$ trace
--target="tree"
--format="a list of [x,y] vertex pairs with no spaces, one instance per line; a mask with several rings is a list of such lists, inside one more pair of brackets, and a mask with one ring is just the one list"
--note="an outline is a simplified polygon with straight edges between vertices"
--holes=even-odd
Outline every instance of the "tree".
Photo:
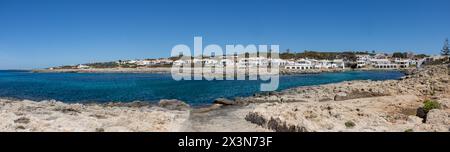
[[444,43],[443,49],[441,51],[441,55],[445,56],[449,56],[450,54],[449,46],[448,42],[448,38],[447,38]]
[[416,57],[414,58],[424,59],[422,58],[430,57],[428,55],[424,54],[419,54],[414,56]]
[[397,58],[407,58],[407,54],[405,51],[404,53],[400,52],[394,52],[392,56],[392,57]]

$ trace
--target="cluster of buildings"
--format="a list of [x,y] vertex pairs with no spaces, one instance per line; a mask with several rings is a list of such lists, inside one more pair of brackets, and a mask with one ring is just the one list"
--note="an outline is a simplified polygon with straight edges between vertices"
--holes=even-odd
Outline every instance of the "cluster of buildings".
[[134,64],[140,66],[152,66],[165,65],[169,65],[173,63],[174,62],[170,59],[164,58],[161,58],[157,59],[153,59],[135,60],[130,60],[120,61],[122,60],[115,62],[120,65],[130,64]]
[[[440,56],[436,56],[424,58],[416,58],[412,57],[404,58],[394,58],[385,54],[364,54],[362,55],[356,55],[356,61],[347,61],[342,59],[326,60],[321,60],[304,58],[298,59],[277,59],[262,57],[251,57],[245,58],[236,56],[209,57],[200,59],[196,58],[189,60],[177,60],[173,61],[172,59],[164,58],[155,59],[133,60],[117,61],[117,65],[125,65],[130,64],[140,66],[152,66],[175,65],[179,66],[183,65],[198,64],[205,66],[220,66],[235,65],[240,68],[275,65],[288,70],[299,70],[322,69],[343,69],[347,68],[346,66],[352,65],[353,69],[355,64],[357,68],[390,69],[395,69],[413,67],[417,67],[426,62],[436,60]],[[77,69],[87,69],[91,67],[86,65],[78,65]]]
[[424,58],[420,59],[412,57],[410,58],[394,58],[387,56],[383,54],[378,54],[376,55],[357,55],[357,59],[356,64],[357,64],[357,68],[366,68],[387,69],[393,69],[404,68],[420,66],[425,60]]
[[345,68],[345,64],[344,60],[340,59],[332,60],[325,60],[305,59],[293,60],[295,59],[287,60],[270,58],[262,57],[256,57],[240,58],[235,56],[234,58],[209,58],[200,59],[186,60],[178,60],[173,62],[173,64],[178,66],[190,64],[201,64],[205,66],[220,66],[235,65],[239,68],[253,67],[264,66],[276,65],[286,69],[291,69],[304,70],[308,69],[339,68]]
[[396,58],[382,54],[378,54],[373,56],[369,55],[357,55],[357,68],[366,68],[387,69],[400,69],[398,68],[420,67],[422,64],[438,60],[439,60],[446,57],[444,56],[434,56],[422,58],[411,57],[403,58]]
[[346,69],[344,60],[340,59],[330,60],[326,60],[306,59],[299,59],[297,60],[287,60],[287,64],[283,67],[286,69],[295,70],[299,70],[318,69],[332,69],[339,68]]
[[272,65],[276,65],[283,66],[287,64],[285,60],[280,59],[276,59],[261,57],[257,57],[239,58],[238,56],[228,57],[228,58],[224,56],[225,57],[219,58],[207,58],[199,59],[195,58],[191,60],[178,60],[173,62],[173,64],[179,66],[183,65],[196,64],[200,64],[206,66],[215,66],[224,67],[228,65],[235,65],[242,68],[247,67],[267,66]]
[[417,58],[413,56],[409,56],[406,58],[395,58],[386,54],[377,54],[373,55],[369,54],[364,54],[362,55],[356,55],[357,58],[356,61],[346,61],[341,59],[329,60],[304,59],[292,60],[286,61],[284,68],[292,70],[293,69],[297,70],[318,69],[333,69],[340,68],[345,69],[347,65],[355,65],[356,63],[356,68],[379,69],[394,69],[409,68],[413,68],[420,67],[422,64],[444,58],[444,56],[434,56],[422,58]]

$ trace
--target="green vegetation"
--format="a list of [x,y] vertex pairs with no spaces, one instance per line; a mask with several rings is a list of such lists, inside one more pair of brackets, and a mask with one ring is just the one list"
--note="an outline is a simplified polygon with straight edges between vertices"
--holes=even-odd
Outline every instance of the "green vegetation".
[[59,67],[54,68],[56,69],[75,69],[78,67],[74,66],[61,66]]
[[407,129],[403,132],[414,132],[413,129]]
[[416,57],[414,58],[420,58],[420,59],[424,58],[429,57],[429,55],[423,54],[419,54],[414,56]]
[[394,52],[392,57],[397,58],[407,58],[408,57],[408,53],[406,52],[401,53],[403,52]]
[[441,51],[441,55],[446,56],[450,56],[450,51],[448,41],[448,39],[446,39],[444,43],[443,49]]
[[347,121],[346,123],[345,121],[345,126],[348,128],[352,128],[357,125],[355,123],[351,121]]
[[309,51],[305,51],[301,53],[291,53],[288,49],[288,51],[281,53],[280,54],[280,58],[283,59],[296,59],[303,58],[318,59],[320,60],[325,59],[329,60],[338,59],[342,59],[350,61],[356,61],[357,58],[356,55],[361,54],[370,54],[366,51],[367,52],[325,52]]
[[104,62],[102,63],[97,63],[85,64],[88,66],[92,68],[115,68],[119,67],[119,64],[115,62]]
[[121,64],[120,67],[123,68],[136,68],[139,66],[136,64],[126,63],[128,64]]
[[433,109],[438,109],[442,106],[436,101],[432,100],[426,100],[424,103],[423,110],[424,108],[425,113],[429,113],[428,112]]

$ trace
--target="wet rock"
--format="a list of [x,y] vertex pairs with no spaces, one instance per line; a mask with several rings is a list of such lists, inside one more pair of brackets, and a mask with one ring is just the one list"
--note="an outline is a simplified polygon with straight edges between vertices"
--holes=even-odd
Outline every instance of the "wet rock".
[[343,124],[347,127],[345,128],[352,128],[356,126],[356,124],[352,121],[348,121]]
[[251,102],[246,98],[237,97],[238,98],[235,98],[234,102],[236,103],[234,104],[241,105],[247,105]]
[[95,132],[105,132],[105,129],[103,128],[97,128],[96,127]]
[[423,107],[419,107],[416,112],[416,116],[424,119],[426,118],[426,113]]
[[215,99],[213,103],[215,104],[230,105],[234,105],[235,104],[234,101],[224,98],[217,98],[219,99]]
[[262,95],[258,93],[254,93],[253,96],[254,97],[262,97]]
[[246,120],[252,123],[262,126],[266,124],[267,123],[263,116],[259,115],[259,114],[254,112],[250,112],[250,113],[246,115],[245,120]]
[[165,108],[171,110],[180,110],[182,111],[187,110],[191,107],[189,105],[182,101],[178,100],[160,100],[159,105],[160,107]]
[[445,111],[437,109],[431,109],[427,114],[426,123],[429,124],[439,124],[448,125],[449,123],[449,117],[447,113]]
[[201,113],[210,112],[210,111],[218,109],[222,107],[224,105],[220,104],[213,104],[211,105],[206,107],[196,108],[191,111],[194,113]]
[[30,122],[30,119],[25,117],[21,117],[21,118],[14,120],[14,123],[18,123],[27,124]]

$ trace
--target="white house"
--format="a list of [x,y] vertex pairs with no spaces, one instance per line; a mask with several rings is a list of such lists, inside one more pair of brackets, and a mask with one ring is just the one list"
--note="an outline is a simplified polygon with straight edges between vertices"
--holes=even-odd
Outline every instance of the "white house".
[[137,65],[144,66],[155,65],[156,64],[156,60],[140,60],[136,62]]
[[288,65],[289,62],[287,60],[279,59],[269,59],[269,61],[270,61],[272,65],[284,66]]
[[357,59],[356,64],[357,62],[357,68],[362,68],[367,66],[371,64],[370,61],[373,58],[369,55],[356,55]]
[[171,59],[161,58],[154,61],[157,61],[154,63],[159,64],[172,64],[173,62]]
[[295,60],[294,64],[288,65],[285,66],[285,69],[293,69],[302,70],[313,69],[314,67],[312,63],[312,61],[304,59],[301,59],[296,61]]
[[315,68],[322,69],[326,69],[331,68],[331,61],[327,60],[319,60],[315,66]]
[[223,59],[221,60],[220,61],[220,65],[225,66],[229,65],[233,65],[235,62],[233,60],[229,59]]
[[203,59],[202,63],[207,66],[213,66],[219,63],[217,60],[213,59]]
[[126,63],[131,64],[135,64],[139,61],[135,60],[129,60],[127,61],[126,62]]
[[397,64],[391,63],[392,62],[387,59],[371,59],[371,63],[374,68],[389,69],[399,68],[397,66]]
[[340,68],[345,69],[345,62],[341,59],[334,59],[331,64],[331,68]]
[[407,59],[402,59],[396,58],[394,61],[394,63],[398,65],[399,68],[406,68],[410,66],[411,62],[411,60]]
[[76,68],[81,69],[88,69],[91,67],[86,65],[80,64],[76,66],[78,67]]
[[261,57],[250,57],[248,58],[243,58],[239,59],[237,65],[238,63],[238,67],[252,67],[263,66],[267,66],[269,64],[269,60],[267,58]]
[[173,65],[180,66],[184,65],[187,63],[183,60],[177,60],[173,62]]

